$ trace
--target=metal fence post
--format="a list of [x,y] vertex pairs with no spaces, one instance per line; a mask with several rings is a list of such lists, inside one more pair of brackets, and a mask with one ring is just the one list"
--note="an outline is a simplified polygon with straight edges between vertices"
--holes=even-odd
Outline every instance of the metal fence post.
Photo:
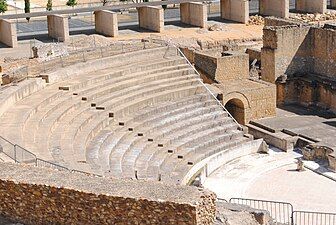
[[15,163],[19,163],[17,162],[16,151],[16,145],[14,145],[14,159]]
[[84,53],[84,49],[82,52],[83,56],[83,61],[85,62],[86,61]]

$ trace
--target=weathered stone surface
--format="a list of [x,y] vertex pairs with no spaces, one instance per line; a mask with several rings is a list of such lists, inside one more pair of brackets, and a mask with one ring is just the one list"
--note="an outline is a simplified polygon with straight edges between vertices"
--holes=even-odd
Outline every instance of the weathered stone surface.
[[24,167],[12,164],[0,163],[0,213],[9,218],[27,224],[139,224],[212,224],[215,212],[215,195],[205,190],[199,190],[194,187],[167,185],[156,182],[146,182],[127,180],[114,180],[102,178],[91,177],[84,175],[37,168],[28,166]]
[[214,225],[243,225],[241,224],[248,225],[258,225],[260,224],[269,225],[273,224],[272,220],[270,217],[269,213],[267,211],[254,209],[250,207],[241,205],[225,203],[226,202],[217,202],[217,211],[215,220]]

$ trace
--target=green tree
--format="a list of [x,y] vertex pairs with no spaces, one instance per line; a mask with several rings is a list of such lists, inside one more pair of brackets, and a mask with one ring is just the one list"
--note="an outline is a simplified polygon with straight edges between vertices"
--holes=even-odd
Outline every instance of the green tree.
[[66,3],[67,6],[69,6],[73,7],[77,5],[77,0],[68,0]]
[[[30,0],[24,0],[25,5],[24,9],[25,13],[30,13]],[[30,18],[31,17],[28,17],[26,18],[29,23]]]
[[0,0],[0,13],[2,13],[2,14],[8,10],[8,8],[7,1],[5,0]]
[[47,12],[48,11],[52,11],[52,0],[48,0],[46,7]]

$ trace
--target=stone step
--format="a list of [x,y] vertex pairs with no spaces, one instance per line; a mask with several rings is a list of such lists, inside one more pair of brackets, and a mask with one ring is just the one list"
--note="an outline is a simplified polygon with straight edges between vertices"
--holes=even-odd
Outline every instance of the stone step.
[[[223,133],[226,133],[228,128],[224,126],[223,127],[217,126],[213,127],[211,127],[207,129],[206,127],[201,127],[202,129],[200,130],[192,136],[190,136],[184,139],[181,139],[176,143],[175,144],[166,146],[171,150],[175,150],[176,152],[176,148],[180,149],[191,145],[195,145],[215,136],[218,136]],[[135,168],[138,172],[138,176],[141,177],[146,177],[146,175],[142,176],[143,173],[147,173],[148,163],[149,165],[154,154],[158,152],[162,152],[163,151],[159,148],[145,148],[141,153],[137,159],[136,158]],[[166,150],[166,155],[168,154]]]
[[[114,156],[113,159],[116,160],[125,168],[130,167],[128,166],[134,167],[135,163],[136,160],[140,153],[139,149],[145,152],[146,146],[138,145],[133,145],[128,141],[132,141],[133,140],[132,139],[129,140],[121,143],[123,144],[121,145],[128,146],[128,148],[122,148],[126,151],[121,154],[118,156],[123,158],[118,158]],[[191,125],[192,124],[198,124],[203,122],[201,121],[208,121],[213,119],[217,114],[210,113],[213,112],[207,108],[208,112],[199,110],[199,112],[201,112],[199,116],[192,116],[190,120],[186,119],[182,120],[176,120],[177,123],[174,123],[172,127],[171,125],[169,129],[182,129]],[[149,148],[146,150],[150,151],[154,149],[161,148],[162,148],[161,145],[157,145],[163,143],[156,143],[155,142],[156,146],[151,146],[154,148]],[[144,140],[139,138],[135,140],[134,139],[133,142],[138,142],[136,141]],[[148,142],[144,141],[145,145],[149,143]],[[145,137],[153,137],[151,136],[145,135]],[[166,126],[168,130],[168,126]],[[180,125],[175,125],[178,124]]]

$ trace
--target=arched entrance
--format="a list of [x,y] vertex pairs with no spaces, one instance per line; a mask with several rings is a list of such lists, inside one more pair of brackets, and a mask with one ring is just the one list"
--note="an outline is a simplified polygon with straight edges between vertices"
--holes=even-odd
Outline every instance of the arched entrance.
[[237,122],[244,125],[245,123],[245,108],[243,103],[240,99],[234,98],[230,100],[225,104],[225,107],[229,112],[235,119]]

